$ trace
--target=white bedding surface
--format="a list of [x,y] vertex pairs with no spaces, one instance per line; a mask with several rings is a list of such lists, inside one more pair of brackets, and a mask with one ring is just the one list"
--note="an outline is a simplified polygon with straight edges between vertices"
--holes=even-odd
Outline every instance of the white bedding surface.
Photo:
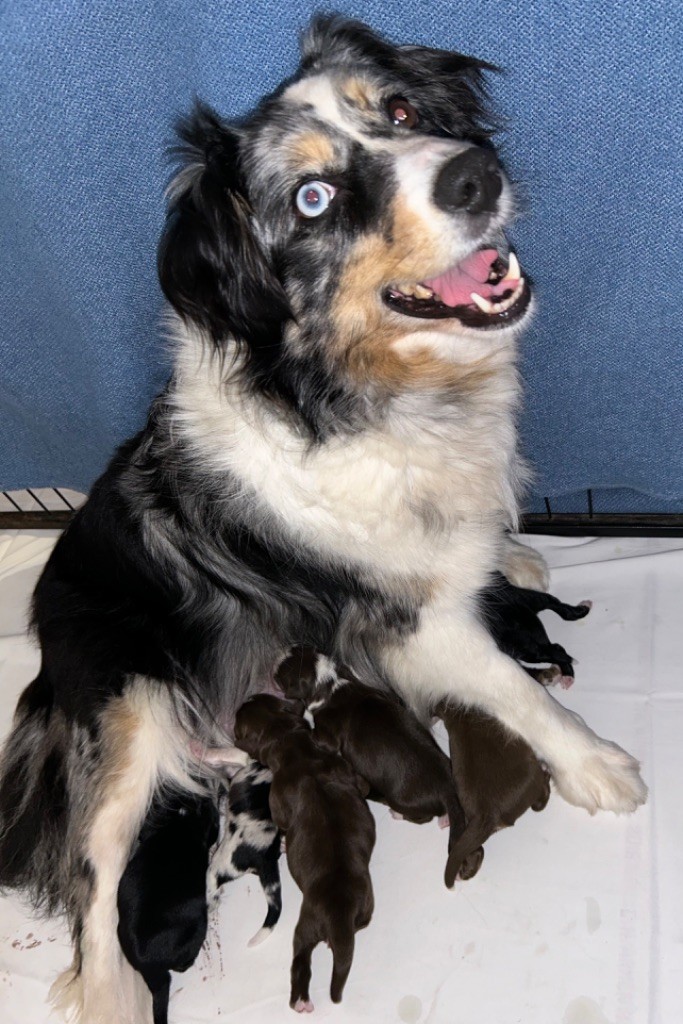
[[[319,946],[314,955],[311,996],[317,1008],[312,1019],[391,1024],[679,1024],[683,1011],[683,541],[526,539],[544,551],[552,567],[552,590],[566,602],[591,597],[595,605],[586,620],[568,624],[545,612],[551,635],[577,658],[576,684],[559,698],[586,718],[590,725],[642,759],[650,801],[633,816],[589,815],[564,803],[555,793],[542,814],[527,813],[515,827],[491,837],[480,874],[449,893],[442,884],[447,838],[435,825],[417,826],[391,819],[387,810],[374,805],[379,835],[371,866],[377,906],[370,927],[357,935],[355,960],[341,1007],[329,1001],[330,951]],[[265,916],[265,903],[257,882],[244,878],[227,886],[205,948],[193,969],[174,978],[170,1022],[264,1024],[297,1020],[287,1005],[292,932],[298,915],[299,895],[282,859],[284,913],[272,938],[255,949],[245,945]],[[15,897],[0,899],[0,1024],[41,1024],[58,1020],[45,1005],[49,984],[71,958],[64,923],[36,919]],[[17,696],[36,671],[38,654],[23,632],[30,590],[54,538],[26,532],[0,535],[0,736],[7,732]]]

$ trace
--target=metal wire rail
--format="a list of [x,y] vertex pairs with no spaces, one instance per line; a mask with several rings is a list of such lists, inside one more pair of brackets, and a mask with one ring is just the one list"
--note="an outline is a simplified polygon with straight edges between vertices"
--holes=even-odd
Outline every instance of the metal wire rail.
[[[683,514],[603,513],[594,511],[592,491],[586,493],[586,511],[573,513],[557,512],[552,509],[550,498],[545,498],[546,513],[525,514],[522,519],[522,531],[530,533],[575,536],[683,536]],[[0,529],[62,529],[68,525],[78,508],[85,500],[85,495],[63,488],[43,488],[0,492]]]

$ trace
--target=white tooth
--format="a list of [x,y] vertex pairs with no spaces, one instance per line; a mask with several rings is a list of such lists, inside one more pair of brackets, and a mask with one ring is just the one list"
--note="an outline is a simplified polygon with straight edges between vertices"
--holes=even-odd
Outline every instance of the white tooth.
[[512,250],[509,255],[509,264],[507,272],[503,280],[516,280],[520,278],[520,266],[517,258],[514,252]]
[[495,312],[496,308],[490,301],[476,293],[471,293],[470,297],[472,302],[483,312],[489,314]]
[[434,294],[432,290],[420,284],[415,285],[414,293],[417,298],[422,299],[427,299],[432,298]]
[[415,285],[408,283],[399,283],[396,287],[402,294],[406,296],[410,296],[414,295]]

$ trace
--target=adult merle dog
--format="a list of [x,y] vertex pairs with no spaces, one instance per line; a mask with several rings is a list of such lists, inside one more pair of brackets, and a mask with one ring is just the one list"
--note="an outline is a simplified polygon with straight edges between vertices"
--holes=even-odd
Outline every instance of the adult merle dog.
[[513,213],[513,193],[488,139],[483,63],[454,53],[387,43],[361,24],[325,17],[310,26],[299,72],[237,125],[199,106],[180,128],[182,166],[170,191],[170,209],[159,257],[161,283],[171,305],[176,354],[173,376],[140,434],[124,444],[55,548],[36,589],[32,616],[42,651],[41,672],[22,694],[4,754],[0,784],[0,885],[24,890],[43,911],[67,910],[75,948],[73,964],[55,985],[55,1001],[86,1024],[149,1021],[152,1006],[145,986],[123,958],[116,937],[116,888],[153,795],[165,784],[190,790],[202,786],[197,749],[229,740],[234,713],[247,695],[269,687],[277,658],[292,644],[310,644],[348,664],[364,680],[396,688],[420,714],[448,694],[491,713],[526,740],[549,768],[562,797],[589,810],[631,811],[646,798],[635,760],[598,736],[496,648],[477,611],[476,595],[499,567],[520,584],[543,576],[541,560],[507,540],[523,473],[516,451],[515,414],[519,394],[514,342],[530,312],[531,291],[501,232]]

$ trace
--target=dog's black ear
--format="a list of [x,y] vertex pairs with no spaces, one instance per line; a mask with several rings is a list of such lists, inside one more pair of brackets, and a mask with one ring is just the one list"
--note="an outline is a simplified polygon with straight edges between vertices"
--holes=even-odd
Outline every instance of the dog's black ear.
[[375,75],[379,72],[387,83],[394,82],[397,93],[404,94],[419,110],[423,127],[457,137],[465,137],[482,143],[498,128],[491,115],[485,73],[499,70],[494,65],[456,52],[413,45],[396,46],[378,35],[365,24],[337,15],[322,15],[313,19],[302,41],[302,71],[310,73],[329,63],[339,64]]
[[158,265],[160,282],[167,299],[183,318],[207,332],[217,345],[231,337],[255,347],[265,343],[276,344],[284,323],[291,315],[285,293],[256,237],[248,193],[240,167],[240,132],[226,124],[208,107],[198,103],[191,114],[177,125],[180,144],[173,150],[184,164],[170,187],[168,218],[159,248]]

